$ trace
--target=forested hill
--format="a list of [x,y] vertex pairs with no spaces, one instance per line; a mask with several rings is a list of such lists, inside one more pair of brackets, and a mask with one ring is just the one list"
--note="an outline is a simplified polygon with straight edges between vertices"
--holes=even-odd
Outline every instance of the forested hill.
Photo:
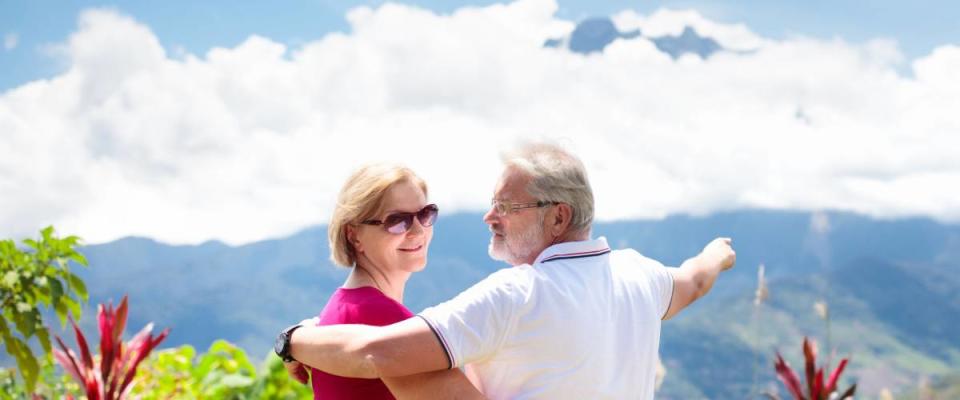
[[[738,255],[737,267],[722,275],[711,294],[664,326],[661,350],[668,376],[658,398],[743,398],[753,386],[773,383],[771,353],[776,346],[798,367],[801,337],[806,334],[825,341],[825,324],[813,311],[814,301],[828,301],[831,313],[831,346],[853,356],[849,377],[858,378],[865,393],[915,384],[919,378],[946,375],[960,363],[960,227],[924,219],[878,220],[853,214],[770,211],[738,211],[702,217],[677,216],[655,221],[622,221],[595,224],[594,236],[605,236],[613,248],[631,247],[668,265],[678,265],[715,236],[731,236]],[[214,241],[195,246],[171,246],[143,238],[128,238],[83,249],[92,267],[80,272],[91,291],[91,304],[130,295],[130,326],[139,327],[149,321],[174,328],[164,347],[188,343],[204,349],[219,337],[242,345],[257,358],[267,353],[277,330],[317,313],[347,273],[329,264],[325,226],[314,227],[285,238],[232,247]],[[407,286],[405,303],[414,311],[447,299],[504,265],[490,260],[486,253],[489,234],[479,214],[443,215],[436,225],[427,270],[415,275]],[[771,297],[757,309],[753,304],[757,265],[765,263]]]

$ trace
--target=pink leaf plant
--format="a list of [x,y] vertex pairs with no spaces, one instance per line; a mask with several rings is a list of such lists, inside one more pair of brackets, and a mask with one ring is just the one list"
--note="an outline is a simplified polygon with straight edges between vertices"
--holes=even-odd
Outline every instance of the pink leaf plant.
[[126,324],[128,309],[127,296],[124,296],[119,306],[114,310],[112,303],[98,306],[98,325],[100,336],[100,356],[96,359],[92,356],[86,339],[74,320],[70,318],[75,334],[80,355],[68,348],[60,337],[55,335],[56,342],[61,349],[53,349],[54,358],[64,369],[73,378],[83,387],[88,400],[117,400],[124,399],[132,388],[132,383],[139,365],[169,334],[170,328],[165,329],[156,336],[152,334],[153,324],[149,323],[128,342],[124,343],[121,338]]
[[[842,400],[850,398],[854,395],[856,388],[856,383],[838,396],[836,386],[840,376],[848,363],[848,359],[843,358],[824,383],[824,367],[817,368],[816,363],[817,346],[815,342],[805,337],[803,343],[803,350],[805,362],[805,371],[806,386],[802,385],[798,376],[783,358],[779,352],[776,353],[775,368],[777,376],[786,387],[788,392],[797,400],[826,400],[835,398]],[[775,395],[767,394],[769,398],[778,399]]]

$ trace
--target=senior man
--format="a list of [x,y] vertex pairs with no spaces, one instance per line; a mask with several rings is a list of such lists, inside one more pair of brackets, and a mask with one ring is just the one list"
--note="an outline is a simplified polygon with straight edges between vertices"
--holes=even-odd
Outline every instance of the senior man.
[[[410,319],[387,326],[342,325],[294,329],[281,337],[280,351],[300,362],[335,375],[364,378],[388,378],[463,367],[471,382],[489,399],[539,398],[548,399],[653,398],[661,322],[673,316],[709,291],[720,272],[732,268],[736,257],[728,238],[713,239],[699,254],[685,261],[679,268],[669,268],[630,249],[612,251],[604,238],[590,239],[594,200],[584,167],[575,156],[552,144],[528,144],[503,157],[504,169],[495,190],[491,208],[484,217],[492,234],[489,246],[490,257],[507,262],[514,267],[499,270],[451,300],[431,308]],[[439,397],[458,392],[432,391]]]

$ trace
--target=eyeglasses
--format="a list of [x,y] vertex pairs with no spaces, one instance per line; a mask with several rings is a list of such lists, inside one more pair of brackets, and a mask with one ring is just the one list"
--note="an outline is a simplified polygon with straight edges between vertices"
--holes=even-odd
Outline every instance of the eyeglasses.
[[433,225],[437,218],[439,209],[437,205],[433,204],[429,204],[416,212],[404,212],[391,214],[382,220],[365,220],[360,223],[370,225],[383,225],[385,230],[392,234],[402,234],[408,232],[412,225],[415,216],[423,227],[429,227]]
[[522,203],[514,203],[494,199],[490,201],[492,206],[500,217],[505,216],[515,211],[532,208],[539,208],[559,204],[559,202],[551,201],[541,201]]

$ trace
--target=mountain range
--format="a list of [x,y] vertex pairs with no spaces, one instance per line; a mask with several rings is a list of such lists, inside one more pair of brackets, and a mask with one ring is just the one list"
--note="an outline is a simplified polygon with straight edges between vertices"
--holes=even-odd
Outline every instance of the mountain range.
[[[631,247],[668,265],[679,265],[716,236],[731,236],[739,257],[735,268],[722,274],[710,294],[664,325],[660,353],[668,374],[657,398],[745,398],[748,393],[776,389],[771,359],[776,348],[795,366],[799,366],[801,337],[808,335],[837,351],[837,356],[852,356],[847,377],[860,383],[861,393],[874,394],[885,387],[894,390],[915,385],[919,379],[935,379],[960,372],[960,227],[922,218],[881,220],[848,213],[745,210],[704,216],[677,215],[660,220],[601,222],[594,225],[594,236],[605,236],[613,248]],[[130,325],[132,330],[152,321],[173,331],[164,346],[190,344],[203,349],[219,337],[239,344],[257,357],[268,354],[277,330],[318,313],[329,296],[344,280],[348,271],[331,265],[324,226],[316,226],[287,237],[232,247],[215,241],[189,246],[166,245],[147,238],[129,238],[82,248],[92,267],[78,270],[91,292],[91,305],[130,294]],[[415,312],[449,298],[505,265],[491,260],[485,252],[490,235],[478,212],[442,216],[436,225],[427,268],[412,277],[405,292],[405,304]],[[764,264],[770,296],[762,305],[753,305],[758,265]],[[829,306],[830,326],[813,311],[815,302],[824,302]],[[83,322],[89,326],[93,312],[87,310]]]
[[575,28],[569,36],[545,40],[544,47],[555,48],[565,48],[576,53],[586,54],[602,52],[608,45],[619,39],[626,40],[643,37],[649,40],[656,46],[658,50],[669,55],[675,60],[685,54],[695,54],[704,59],[708,58],[716,52],[724,50],[720,44],[712,38],[700,35],[693,27],[686,26],[679,36],[666,35],[662,36],[644,36],[639,29],[625,32],[621,32],[609,17],[596,17],[586,19],[577,24]]

